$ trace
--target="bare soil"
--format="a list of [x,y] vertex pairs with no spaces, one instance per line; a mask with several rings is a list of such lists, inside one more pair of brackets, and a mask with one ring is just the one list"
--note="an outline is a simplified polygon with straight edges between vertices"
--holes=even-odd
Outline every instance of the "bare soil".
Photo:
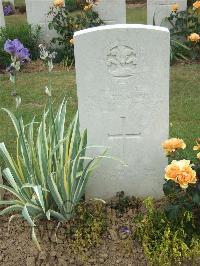
[[[69,224],[62,224],[56,232],[57,222],[52,222],[40,221],[36,229],[36,234],[41,246],[42,251],[39,251],[32,241],[30,228],[26,222],[17,217],[15,218],[9,223],[9,217],[0,217],[0,265],[11,266],[25,265],[30,266],[52,266],[91,265],[104,265],[108,266],[112,265],[139,266],[147,265],[147,263],[141,248],[137,243],[133,241],[132,232],[134,231],[133,218],[137,211],[138,210],[129,208],[123,215],[119,215],[114,209],[107,207],[107,228],[101,238],[100,243],[95,246],[85,250],[84,252],[78,252],[74,247],[74,239],[66,234]],[[121,230],[122,226],[128,228],[128,233],[122,233]]]

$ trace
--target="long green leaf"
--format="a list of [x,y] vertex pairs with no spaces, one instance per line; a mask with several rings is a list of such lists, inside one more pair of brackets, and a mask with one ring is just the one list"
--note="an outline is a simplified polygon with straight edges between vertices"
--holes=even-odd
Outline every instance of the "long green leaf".
[[31,227],[34,227],[35,225],[35,223],[34,223],[32,218],[31,217],[29,213],[26,205],[25,205],[22,211],[22,214],[25,220],[27,220],[27,221]]

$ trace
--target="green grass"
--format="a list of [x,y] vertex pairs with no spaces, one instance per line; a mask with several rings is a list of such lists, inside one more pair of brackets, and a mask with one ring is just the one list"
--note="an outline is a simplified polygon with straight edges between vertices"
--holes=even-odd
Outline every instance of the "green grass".
[[17,26],[22,24],[27,23],[27,19],[26,14],[18,14],[14,15],[8,16],[5,17],[5,21],[7,26],[14,25],[16,25],[16,21],[17,22]]
[[[27,19],[26,14],[13,14],[15,15],[7,16],[5,17],[5,21],[7,26],[10,25],[16,25],[17,22],[17,25],[25,23],[27,23]],[[25,0],[15,0],[15,6],[25,5]]]
[[140,24],[145,24],[147,23],[146,12],[147,12],[146,7],[141,7],[143,8],[127,8],[127,23]]
[[24,5],[25,5],[25,0],[15,0],[15,6]]
[[[43,72],[42,73],[22,74],[17,77],[17,91],[22,98],[22,104],[20,108],[20,113],[22,113],[26,124],[30,121],[31,117],[36,116],[36,121],[39,117],[47,102],[47,97],[44,91],[45,87],[48,83],[47,73]],[[59,72],[54,72],[52,76],[53,98],[55,102],[55,106],[62,101],[63,97],[66,97],[68,100],[68,117],[67,121],[69,122],[73,116],[77,108],[77,101],[75,83],[75,75],[74,71],[68,72],[63,71]],[[4,141],[13,154],[15,153],[15,145],[16,137],[12,125],[9,120],[5,112],[0,111],[0,142]],[[6,108],[16,113],[15,104],[14,98],[11,97],[11,85],[9,79],[7,75],[1,75],[0,80],[0,108]]]
[[192,65],[187,65],[183,66],[179,65],[171,67],[170,100],[170,135],[174,137],[179,137],[184,139],[188,145],[189,148],[191,149],[189,153],[184,152],[186,156],[191,157],[193,153],[192,148],[195,143],[196,138],[200,137],[200,101],[200,91],[199,80],[200,64],[194,64]]

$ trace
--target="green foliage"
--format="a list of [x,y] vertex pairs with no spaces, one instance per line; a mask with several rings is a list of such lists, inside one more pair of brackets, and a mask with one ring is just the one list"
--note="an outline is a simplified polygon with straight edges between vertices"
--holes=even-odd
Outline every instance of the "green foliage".
[[85,250],[95,246],[99,244],[100,243],[102,234],[105,232],[107,224],[106,219],[106,208],[105,203],[104,203],[100,201],[90,201],[88,202],[79,204],[76,209],[74,221],[73,225],[71,228],[71,234],[73,234],[74,238],[74,246],[76,250],[78,253],[83,252],[83,254]]
[[192,4],[197,1],[195,0],[187,0],[187,5],[188,7],[192,7]]
[[124,213],[128,210],[126,209],[134,208],[132,209],[137,209],[139,208],[141,203],[138,199],[133,196],[132,197],[125,195],[124,191],[122,191],[117,193],[115,198],[113,198],[110,204],[110,206],[113,210],[114,209],[120,213]]
[[3,1],[2,4],[4,6],[8,6],[9,5],[13,6],[12,3],[13,2],[7,1]]
[[192,42],[188,41],[188,36],[192,33],[200,33],[200,22],[199,9],[195,9],[189,8],[185,11],[177,12],[172,12],[169,17],[164,19],[163,22],[167,21],[170,26],[171,44],[171,60],[173,61],[182,59],[183,60],[188,60],[190,59],[195,60],[199,59],[199,55],[200,47],[198,43],[196,42]]
[[9,39],[13,40],[14,39],[18,39],[23,45],[29,49],[33,60],[39,57],[38,44],[39,46],[39,39],[41,31],[40,27],[35,27],[34,29],[31,25],[23,24],[24,25],[20,25],[8,26],[4,28],[0,28],[0,59],[1,57],[0,64],[0,68],[4,68],[10,65],[11,61],[10,62],[10,57],[4,50],[4,43]]
[[69,11],[70,12],[76,11],[78,8],[77,2],[74,0],[65,0],[65,5]]
[[135,219],[136,225],[135,237],[139,240],[142,245],[144,252],[148,259],[150,265],[156,265],[160,266],[167,265],[175,265],[180,264],[185,261],[190,261],[192,264],[199,255],[200,257],[200,245],[199,234],[195,233],[194,218],[190,212],[185,212],[181,218],[181,219],[172,221],[168,219],[165,213],[162,209],[155,208],[153,202],[152,198],[148,198],[144,201],[147,211],[144,215],[140,215]]
[[53,29],[58,33],[58,37],[52,39],[52,43],[59,45],[63,49],[58,49],[58,55],[61,50],[62,54],[62,59],[66,60],[70,63],[74,61],[74,49],[73,44],[70,43],[70,40],[73,39],[74,32],[82,29],[99,26],[100,25],[104,23],[100,20],[100,19],[97,13],[91,10],[85,11],[87,12],[82,11],[78,13],[72,13],[66,8],[68,7],[63,7],[55,8],[57,7],[52,7],[49,13],[50,17],[54,13],[52,21],[49,24],[49,29]]
[[[15,199],[6,201],[1,201],[0,205],[8,205],[9,207],[3,209],[0,213],[2,215],[16,211],[34,228],[36,219],[45,218],[49,220],[52,218],[61,221],[65,221],[69,219],[73,216],[75,207],[79,202],[84,194],[87,181],[98,162],[99,158],[90,159],[85,157],[87,141],[87,133],[85,130],[81,136],[79,129],[78,113],[66,131],[65,125],[66,113],[66,101],[63,101],[58,109],[57,113],[53,113],[53,107],[51,101],[51,97],[49,97],[49,104],[47,110],[44,110],[42,118],[39,124],[35,122],[35,117],[28,125],[24,125],[22,116],[18,118],[9,111],[5,110],[11,119],[17,134],[16,159],[13,159],[3,143],[0,144],[0,155],[8,167],[3,170],[3,175],[9,185],[1,185],[1,187],[13,194]],[[37,133],[36,137],[34,132]]]

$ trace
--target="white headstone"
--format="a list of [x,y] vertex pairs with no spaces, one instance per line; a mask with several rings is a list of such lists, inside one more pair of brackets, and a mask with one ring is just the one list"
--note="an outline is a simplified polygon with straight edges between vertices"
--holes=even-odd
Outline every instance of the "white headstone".
[[48,17],[47,15],[50,10],[50,8],[53,4],[54,1],[52,0],[25,0],[26,6],[27,20],[29,24],[36,25],[40,25],[42,28],[42,39],[46,41],[48,43],[54,36],[55,38],[55,32],[51,30],[49,30],[48,25],[51,20],[51,17]]
[[0,0],[0,27],[4,27],[5,26],[5,22],[3,10],[2,0]]
[[[187,8],[187,0],[147,0],[147,24],[152,25],[153,25],[153,19],[156,25],[160,26],[162,24],[163,20],[164,19],[170,15],[172,11],[172,5],[174,4],[178,4],[179,8],[178,11],[185,11]],[[170,25],[168,24],[164,26],[166,26],[170,27]]]
[[122,24],[126,23],[126,1],[124,0],[100,0],[98,4],[94,7],[94,11],[95,11],[99,14],[100,18],[104,21],[105,24]]
[[88,128],[88,145],[102,145],[109,148],[108,155],[115,156],[122,159],[126,164],[104,158],[90,181],[87,190],[88,197],[96,196],[105,199],[112,197],[116,192],[123,191],[134,196],[144,196],[151,195],[157,197],[162,195],[163,170],[168,163],[161,148],[161,142],[168,138],[169,112],[169,64],[170,38],[168,28],[140,25],[127,25],[102,26],[95,28],[80,31],[75,33],[75,54],[77,87],[81,129]]

